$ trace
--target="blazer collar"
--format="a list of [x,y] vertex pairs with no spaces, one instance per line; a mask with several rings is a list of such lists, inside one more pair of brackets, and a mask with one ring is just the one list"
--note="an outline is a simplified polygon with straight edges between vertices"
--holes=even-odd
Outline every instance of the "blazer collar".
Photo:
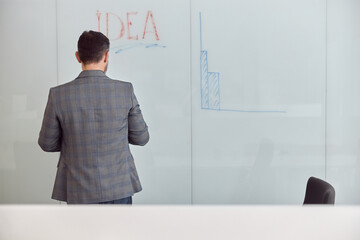
[[83,71],[79,74],[78,78],[95,77],[106,77],[105,73],[103,71],[99,70],[84,70],[86,71]]

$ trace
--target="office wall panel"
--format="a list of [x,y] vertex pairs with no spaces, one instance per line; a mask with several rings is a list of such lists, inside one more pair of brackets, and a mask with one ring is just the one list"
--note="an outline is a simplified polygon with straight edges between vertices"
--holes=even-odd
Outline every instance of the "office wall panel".
[[0,77],[0,203],[54,203],[50,197],[56,169],[58,154],[49,154],[42,152],[37,144],[37,140],[49,89],[57,84],[56,39],[56,20],[55,1],[41,0],[34,0],[30,1],[24,0],[1,0],[0,5],[0,25],[1,39],[0,50],[1,54],[0,63],[1,68]]
[[360,2],[356,0],[346,0],[342,1],[334,0],[328,0],[328,55],[327,60],[328,64],[327,71],[328,75],[327,88],[327,155],[326,172],[327,178],[334,186],[336,190],[336,203],[343,204],[360,204],[360,95]]
[[325,172],[325,102],[326,78],[326,1],[300,0],[288,1],[272,0],[212,1],[192,0],[192,37],[193,135],[193,198],[195,203],[228,204],[302,204],[307,178],[313,175],[324,179]]

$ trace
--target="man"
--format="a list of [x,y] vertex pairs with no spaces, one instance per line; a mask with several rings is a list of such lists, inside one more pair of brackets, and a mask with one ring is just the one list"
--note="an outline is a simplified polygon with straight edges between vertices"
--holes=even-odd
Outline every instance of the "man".
[[109,39],[101,33],[92,31],[82,33],[78,41],[78,50],[75,54],[78,61],[82,66],[82,71],[76,79],[68,83],[50,89],[48,100],[38,142],[43,151],[54,152],[60,151],[60,157],[53,191],[52,198],[72,204],[103,203],[119,203],[132,204],[132,195],[142,189],[128,144],[145,145],[149,139],[148,128],[144,120],[131,83],[109,79],[105,74],[109,59]]

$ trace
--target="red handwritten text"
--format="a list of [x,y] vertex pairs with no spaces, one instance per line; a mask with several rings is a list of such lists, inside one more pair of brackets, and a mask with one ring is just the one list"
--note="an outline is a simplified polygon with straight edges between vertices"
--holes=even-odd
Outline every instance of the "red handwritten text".
[[[138,23],[136,27],[134,24],[134,20],[139,20],[138,12],[126,12],[126,26],[123,20],[120,16],[116,14],[111,12],[107,12],[103,13],[98,10],[96,14],[98,23],[98,31],[104,30],[100,28],[104,26],[104,22],[101,21],[105,19],[105,30],[104,34],[112,41],[122,39],[127,31],[127,40],[139,40],[139,36],[136,30],[140,28]],[[156,40],[160,40],[153,12],[149,10],[146,15],[145,21],[141,32],[142,34],[142,39],[148,38],[150,37]],[[117,27],[117,31],[114,31],[114,27],[109,25],[113,25]],[[110,29],[112,30],[110,35]]]

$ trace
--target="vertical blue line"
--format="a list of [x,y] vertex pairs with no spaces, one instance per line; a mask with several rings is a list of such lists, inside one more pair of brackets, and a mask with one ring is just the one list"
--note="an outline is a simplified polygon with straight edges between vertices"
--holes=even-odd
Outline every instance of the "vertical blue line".
[[200,53],[202,50],[202,25],[201,12],[199,12],[200,24]]

